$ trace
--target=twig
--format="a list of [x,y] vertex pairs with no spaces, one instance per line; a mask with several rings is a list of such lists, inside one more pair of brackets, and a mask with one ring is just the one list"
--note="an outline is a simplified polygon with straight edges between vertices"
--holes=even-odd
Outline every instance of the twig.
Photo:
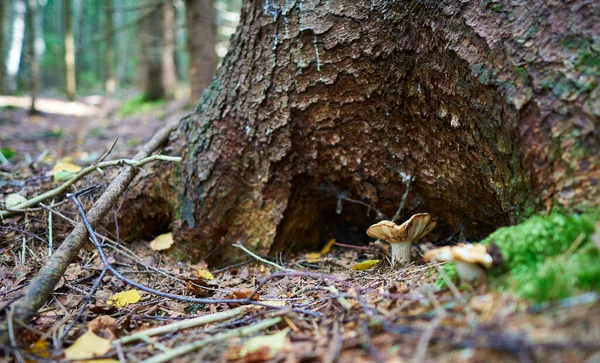
[[100,168],[126,165],[137,168],[150,162],[158,160],[179,162],[182,158],[160,155],[153,155],[148,157],[138,159],[121,159],[109,161],[106,161],[88,166],[79,172],[73,177],[58,187],[19,204],[9,209],[0,211],[0,217],[6,217],[18,212],[23,209],[32,207],[43,201],[61,194],[70,186],[88,174]]
[[243,306],[226,311],[202,316],[195,318],[177,322],[170,324],[141,331],[128,336],[123,337],[113,342],[112,344],[126,344],[141,339],[142,335],[148,337],[152,336],[190,328],[208,324],[234,318],[246,312],[251,307],[247,306]]
[[424,362],[427,355],[427,351],[432,337],[435,331],[441,322],[446,316],[446,312],[436,299],[432,292],[427,289],[425,291],[429,299],[434,306],[436,311],[436,315],[434,319],[430,322],[429,326],[424,330],[419,339],[415,351],[416,351],[412,361],[416,363]]
[[212,343],[235,337],[247,336],[277,324],[281,321],[281,317],[277,317],[260,321],[252,325],[237,329],[224,333],[218,334],[212,337],[173,349],[167,353],[161,354],[143,361],[141,363],[160,363],[172,360],[173,359],[184,354],[198,349]]
[[76,323],[79,320],[92,297],[100,285],[106,273],[107,269],[104,268],[97,279],[94,283],[91,289],[74,319],[69,325],[63,332],[59,338],[59,342],[62,342],[63,340]]
[[[59,280],[88,237],[86,228],[83,223],[79,223],[55,252],[46,262],[31,282],[24,296],[13,306],[15,313],[23,322],[27,322],[45,302]],[[117,199],[131,182],[137,173],[137,168],[127,164],[113,180],[88,213],[87,217],[92,225],[97,225],[113,207]],[[159,147],[168,140],[168,136],[177,128],[177,123],[172,123],[160,129],[132,160],[138,161],[147,157]],[[9,338],[5,332],[0,332],[0,345],[8,345]]]
[[267,260],[255,254],[246,248],[238,242],[238,243],[231,245],[234,247],[242,249],[243,251],[252,257],[261,262],[272,266],[280,270],[290,272],[296,272],[295,270],[289,269],[281,266],[273,262]]

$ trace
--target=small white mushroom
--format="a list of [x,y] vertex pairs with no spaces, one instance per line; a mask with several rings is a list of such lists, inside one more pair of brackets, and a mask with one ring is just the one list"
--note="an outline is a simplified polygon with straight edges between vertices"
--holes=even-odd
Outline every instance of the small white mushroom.
[[420,213],[414,215],[408,220],[399,226],[394,222],[385,220],[371,226],[367,231],[367,236],[384,240],[391,244],[392,266],[401,266],[410,263],[410,252],[411,244],[429,234],[435,227],[437,222],[429,213]]
[[460,244],[456,246],[447,246],[426,252],[424,258],[429,261],[454,261],[458,275],[464,281],[472,281],[480,278],[484,276],[485,270],[490,268],[493,263],[493,258],[488,252],[486,246],[481,244]]

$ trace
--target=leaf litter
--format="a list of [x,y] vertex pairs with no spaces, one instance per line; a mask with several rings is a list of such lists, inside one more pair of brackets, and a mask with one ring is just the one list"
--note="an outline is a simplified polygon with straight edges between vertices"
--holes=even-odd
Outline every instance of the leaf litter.
[[[110,261],[124,275],[142,284],[169,293],[218,299],[251,300],[261,305],[235,304],[200,304],[177,301],[145,293],[137,298],[122,300],[118,293],[132,289],[121,280],[103,272],[104,267],[93,247],[81,250],[47,303],[29,323],[28,329],[15,338],[15,347],[7,351],[9,356],[18,354],[27,361],[61,360],[74,358],[113,361],[188,361],[192,360],[248,362],[271,361],[316,361],[397,362],[406,360],[421,361],[530,361],[552,359],[573,362],[592,362],[600,350],[600,304],[596,295],[586,294],[545,306],[533,305],[506,292],[490,291],[484,286],[453,286],[440,290],[436,286],[441,264],[427,264],[421,259],[400,270],[393,270],[377,246],[348,246],[342,241],[330,240],[321,251],[295,256],[284,254],[280,269],[249,256],[243,265],[232,265],[217,269],[201,262],[196,265],[182,265],[158,247],[155,251],[147,242],[120,243],[113,231],[98,228]],[[71,230],[78,217],[74,207],[57,199],[54,205],[31,210],[27,215],[4,219],[0,225],[0,305],[5,322],[10,316],[10,306],[22,293],[53,249]],[[28,164],[16,163],[10,177],[2,179],[2,200],[12,192],[29,199],[48,189],[47,179],[35,179],[36,175],[50,175],[55,161],[71,155],[63,154]],[[108,176],[91,175],[77,183],[79,187],[105,181]],[[92,193],[83,201],[87,208],[98,194]],[[50,234],[48,224],[48,214],[54,215]],[[92,288],[100,276],[97,289]]]

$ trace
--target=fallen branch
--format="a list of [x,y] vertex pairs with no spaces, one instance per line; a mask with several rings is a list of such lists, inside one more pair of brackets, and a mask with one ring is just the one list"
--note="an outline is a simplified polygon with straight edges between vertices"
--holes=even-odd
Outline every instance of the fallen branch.
[[168,352],[161,354],[143,361],[141,363],[160,363],[172,360],[173,359],[184,354],[198,349],[212,343],[235,337],[247,336],[255,333],[279,323],[282,319],[278,317],[263,320],[252,325],[240,328],[224,333],[219,334],[207,339],[199,341],[173,349]]
[[[13,317],[18,317],[26,327],[28,321],[44,304],[71,262],[85,242],[88,236],[84,223],[78,223],[77,227],[73,230],[51,257],[46,262],[31,282],[24,296],[11,307]],[[127,188],[137,173],[138,168],[127,164],[113,180],[105,191],[95,203],[86,216],[93,227],[98,224],[114,206],[118,198]],[[168,140],[169,135],[176,129],[178,123],[172,123],[160,129],[132,160],[139,161],[147,157]],[[0,329],[0,346],[11,344],[7,329]]]
[[182,158],[160,155],[153,155],[139,160],[133,159],[122,159],[107,161],[96,163],[85,168],[79,172],[72,178],[61,185],[44,193],[19,204],[9,209],[3,210],[0,211],[0,217],[6,217],[16,213],[22,212],[24,209],[32,207],[50,198],[61,195],[69,187],[81,179],[86,175],[101,168],[128,165],[135,168],[138,168],[148,163],[159,160],[164,161],[170,161],[179,162]]
[[199,326],[234,318],[246,312],[251,307],[247,306],[242,306],[240,307],[226,311],[202,316],[182,321],[141,331],[128,336],[126,336],[115,341],[111,344],[124,344],[142,339],[142,337],[148,337],[171,332]]

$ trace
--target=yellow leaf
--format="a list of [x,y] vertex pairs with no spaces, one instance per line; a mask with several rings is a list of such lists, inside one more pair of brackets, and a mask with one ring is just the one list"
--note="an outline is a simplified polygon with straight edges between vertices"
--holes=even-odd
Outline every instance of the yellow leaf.
[[323,255],[327,254],[330,250],[333,245],[336,241],[335,239],[330,239],[325,245],[322,249],[320,253]]
[[214,276],[208,270],[198,269],[195,272],[196,276],[202,278],[206,280],[214,280]]
[[158,251],[166,250],[167,249],[171,247],[173,243],[173,237],[171,232],[157,236],[151,243],[150,241],[150,246],[153,250]]
[[320,253],[308,253],[303,255],[306,259],[306,262],[310,263],[314,263],[320,261],[321,255]]
[[370,268],[377,264],[381,260],[365,260],[365,261],[355,264],[352,266],[352,270],[362,271]]
[[29,349],[29,351],[33,354],[38,357],[44,358],[48,358],[49,356],[49,344],[45,339],[41,338],[40,337]]
[[131,290],[120,292],[113,295],[107,300],[107,305],[111,306],[112,304],[118,308],[126,307],[130,304],[136,303],[142,298],[139,294],[136,289],[131,289]]
[[230,359],[240,359],[254,354],[258,354],[264,360],[272,359],[282,350],[286,342],[286,338],[289,328],[286,328],[274,334],[254,337],[247,340],[242,346],[236,358],[228,357]]
[[98,336],[91,331],[88,331],[78,338],[69,348],[65,349],[65,358],[69,360],[78,360],[90,358],[106,354],[110,349],[111,345],[111,341]]
[[52,175],[55,182],[62,181],[70,179],[77,173],[83,169],[80,166],[73,164],[71,158],[63,158],[57,162],[50,173]]

